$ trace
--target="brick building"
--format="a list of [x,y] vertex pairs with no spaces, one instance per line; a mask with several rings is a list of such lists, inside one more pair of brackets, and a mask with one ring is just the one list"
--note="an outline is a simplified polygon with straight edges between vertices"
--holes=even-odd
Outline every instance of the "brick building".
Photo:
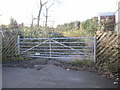
[[115,30],[115,22],[116,24],[115,17],[115,13],[113,12],[107,12],[103,13],[99,13],[98,17],[99,23],[100,28],[99,26],[100,30],[105,31],[110,31]]
[[116,12],[116,24],[115,31],[118,33],[116,34],[120,34],[120,0],[118,3],[118,8]]

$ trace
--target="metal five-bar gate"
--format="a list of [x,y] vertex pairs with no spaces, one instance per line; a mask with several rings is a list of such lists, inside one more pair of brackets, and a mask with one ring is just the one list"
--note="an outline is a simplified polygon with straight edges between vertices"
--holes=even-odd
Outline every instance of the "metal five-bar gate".
[[66,58],[87,59],[94,60],[95,63],[96,55],[96,41],[95,37],[70,37],[54,38],[20,38],[18,35],[18,53],[28,57],[33,57],[50,58]]

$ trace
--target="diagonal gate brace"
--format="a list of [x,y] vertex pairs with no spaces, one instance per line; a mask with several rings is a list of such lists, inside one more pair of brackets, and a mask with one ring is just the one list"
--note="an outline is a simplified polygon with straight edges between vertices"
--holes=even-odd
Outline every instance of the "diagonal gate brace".
[[61,43],[55,40],[51,39],[53,41],[56,43],[57,43],[65,47],[71,48],[70,49],[75,51],[81,54],[84,54],[86,56],[88,55],[86,55],[83,53],[71,47]]
[[26,50],[21,53],[22,54],[28,51],[33,49],[33,48],[37,47],[42,44],[47,42],[48,41],[50,40],[45,40],[45,41],[34,46]]

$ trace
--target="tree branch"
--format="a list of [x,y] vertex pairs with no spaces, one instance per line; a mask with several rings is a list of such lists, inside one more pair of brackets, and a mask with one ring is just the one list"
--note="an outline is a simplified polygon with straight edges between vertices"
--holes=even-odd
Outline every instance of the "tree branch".
[[42,4],[42,6],[46,5],[48,2],[47,0],[46,2]]

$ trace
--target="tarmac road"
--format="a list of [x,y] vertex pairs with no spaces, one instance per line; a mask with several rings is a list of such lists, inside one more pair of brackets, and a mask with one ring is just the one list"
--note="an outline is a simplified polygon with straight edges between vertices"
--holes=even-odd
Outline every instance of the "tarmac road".
[[[25,68],[15,67],[3,67],[2,88],[117,88],[117,85],[113,85],[113,81],[104,77],[102,77],[99,75],[98,74],[85,71],[81,71],[67,70],[61,67],[53,65],[52,63],[49,63],[45,65],[39,65],[34,68]],[[39,68],[37,67],[41,68],[39,70],[35,68]]]

